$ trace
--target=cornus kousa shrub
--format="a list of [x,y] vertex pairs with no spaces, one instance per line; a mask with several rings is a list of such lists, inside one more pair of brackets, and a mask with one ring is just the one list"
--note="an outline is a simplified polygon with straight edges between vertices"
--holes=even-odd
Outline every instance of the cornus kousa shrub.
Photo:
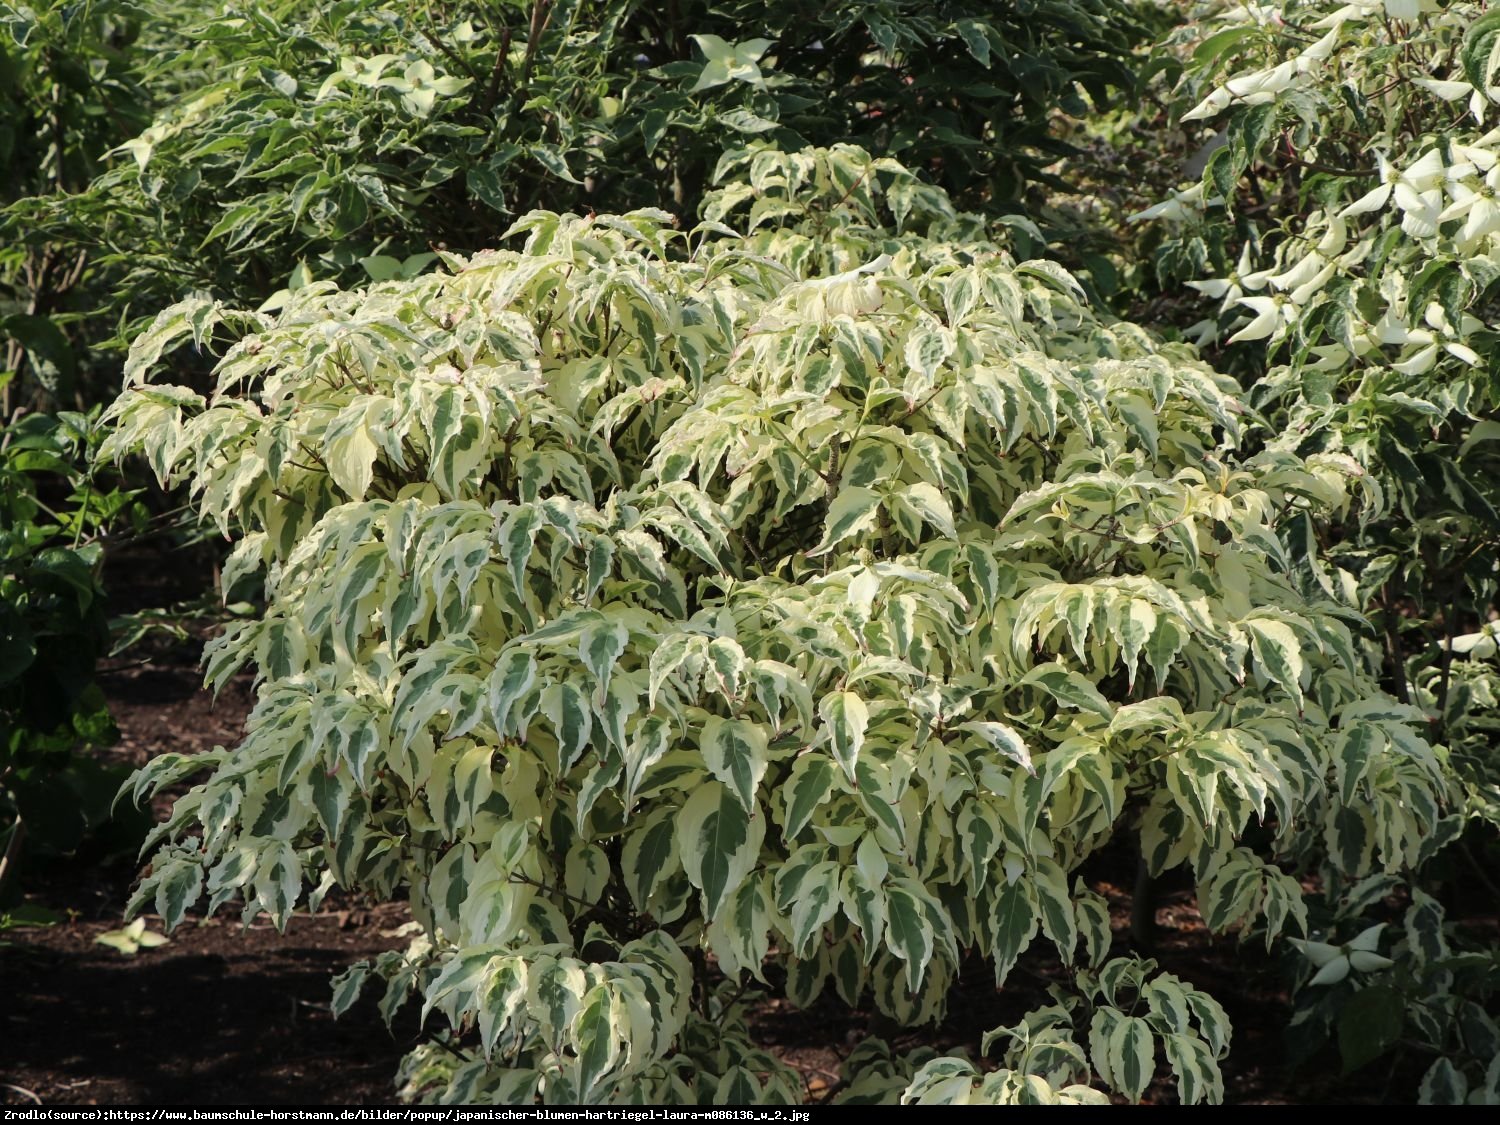
[[[1485,640],[1496,601],[1500,519],[1496,512],[1500,393],[1495,298],[1500,269],[1500,129],[1500,16],[1477,3],[1364,0],[1215,9],[1199,29],[1183,85],[1185,122],[1204,129],[1211,152],[1198,184],[1147,213],[1172,229],[1163,255],[1208,263],[1211,247],[1224,246],[1227,260],[1189,284],[1219,307],[1204,327],[1271,359],[1251,398],[1275,421],[1277,447],[1351,455],[1365,472],[1367,500],[1358,522],[1346,528],[1321,580],[1372,614],[1384,648],[1385,674],[1394,691],[1429,714],[1432,733],[1448,746],[1473,828],[1459,850],[1491,843],[1499,821],[1494,704],[1499,681]],[[1360,1065],[1402,1041],[1420,1043],[1437,1056],[1419,1093],[1431,1102],[1500,1098],[1500,1034],[1492,999],[1500,985],[1491,953],[1468,958],[1444,922],[1443,906],[1417,885],[1401,924],[1380,938],[1399,961],[1376,985],[1310,963],[1298,1026],[1338,1035],[1347,1066]],[[1328,937],[1366,935],[1389,884],[1329,881]]]
[[1218,306],[1203,328],[1250,344],[1272,361],[1251,395],[1274,419],[1287,448],[1350,454],[1365,470],[1366,505],[1323,578],[1374,614],[1384,638],[1386,674],[1398,695],[1425,708],[1452,749],[1475,816],[1497,820],[1494,785],[1500,770],[1486,718],[1497,685],[1491,669],[1453,658],[1486,654],[1477,644],[1495,605],[1500,528],[1495,483],[1500,466],[1495,282],[1500,276],[1500,132],[1495,129],[1500,89],[1500,18],[1476,4],[1391,3],[1321,4],[1220,11],[1197,44],[1184,82],[1185,122],[1217,126],[1201,183],[1145,213],[1172,229],[1166,248],[1207,265],[1212,244],[1230,252],[1212,276],[1187,283]]
[[[1218,305],[1218,318],[1201,326],[1209,337],[1223,328],[1230,342],[1254,341],[1273,361],[1254,394],[1284,413],[1284,442],[1295,447],[1348,452],[1371,470],[1369,518],[1390,506],[1432,531],[1451,532],[1456,518],[1471,545],[1494,544],[1500,529],[1494,491],[1496,420],[1494,281],[1500,277],[1500,132],[1495,129],[1500,90],[1500,18],[1474,3],[1363,0],[1220,10],[1194,50],[1183,85],[1189,99],[1183,122],[1211,124],[1203,181],[1139,215],[1172,227],[1171,252],[1221,274],[1187,283]],[[1494,595],[1494,567],[1444,561],[1469,588],[1466,608],[1485,607]],[[1398,562],[1392,555],[1369,578],[1377,590]],[[1434,529],[1435,512],[1451,521]]]
[[[1218,1099],[1230,1029],[1214,999],[1143,961],[1112,957],[1107,904],[1076,875],[1085,858],[1119,834],[1137,838],[1153,870],[1190,866],[1210,925],[1300,932],[1304,899],[1284,856],[1325,851],[1350,872],[1398,871],[1419,860],[1443,822],[1440,760],[1366,674],[1360,619],[1324,594],[1282,536],[1288,520],[1337,516],[1349,501],[1343,463],[1278,449],[1242,456],[1235,387],[1180,349],[1095,317],[1054,264],[1012,261],[996,243],[944,234],[977,227],[892,164],[845,149],[757,157],[755,190],[718,203],[718,220],[683,233],[656,211],[588,218],[536,212],[513,230],[523,248],[444,258],[446,272],[350,292],[309,285],[273,317],[183,304],[137,341],[109,452],[141,451],[238,544],[225,576],[264,575],[266,611],[211,644],[209,679],[254,665],[260,696],[242,745],[203,758],[160,757],[135,780],[137,796],[209,768],[209,777],[178,800],[133,905],[152,903],[172,926],[205,894],[284,924],[309,885],[408,895],[421,937],[336,982],[335,1009],[378,978],[388,1014],[414,996],[437,1037],[402,1069],[407,1096],[442,1102],[790,1102],[803,1096],[796,1074],[751,1039],[747,1005],[767,989],[805,1006],[826,991],[908,1026],[940,1019],[961,957],[990,958],[998,985],[1037,942],[1074,967],[1077,986],[1015,1026],[996,1030],[999,1070],[863,1043],[848,1060],[846,1100],[1091,1101],[1104,1086],[1136,1099],[1164,1061],[1187,1100]],[[244,328],[223,356],[211,395],[150,381],[164,348]]]

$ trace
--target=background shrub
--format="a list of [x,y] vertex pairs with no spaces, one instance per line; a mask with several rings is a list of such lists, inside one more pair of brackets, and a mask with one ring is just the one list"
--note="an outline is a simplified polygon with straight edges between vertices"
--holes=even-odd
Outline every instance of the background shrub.
[[[1454,956],[1443,904],[1432,896],[1460,870],[1483,878],[1496,853],[1493,624],[1500,528],[1496,513],[1497,353],[1493,321],[1500,214],[1491,203],[1497,156],[1492,128],[1497,19],[1477,4],[1286,5],[1256,14],[1209,5],[1210,18],[1181,37],[1196,41],[1182,76],[1181,119],[1206,137],[1202,180],[1144,214],[1164,226],[1158,257],[1166,271],[1197,268],[1188,284],[1205,298],[1204,338],[1223,333],[1254,376],[1247,397],[1272,420],[1275,448],[1347,454],[1360,465],[1365,496],[1358,518],[1337,530],[1320,580],[1369,615],[1384,647],[1383,672],[1395,695],[1422,708],[1435,738],[1448,743],[1470,829],[1454,849],[1424,872],[1403,916],[1385,919],[1383,884],[1330,885],[1327,923],[1348,936],[1382,918],[1405,926],[1404,958],[1378,990],[1362,990],[1354,978],[1305,991],[1300,1027],[1308,1044],[1337,1033],[1347,1059],[1367,1060],[1395,1047],[1405,1027],[1435,1055],[1421,1096],[1448,1102],[1487,1089],[1500,1035],[1485,1007],[1498,982],[1489,960]],[[1367,1017],[1381,1007],[1399,1014],[1384,1021]]]
[[[155,0],[129,15],[183,27],[173,38],[157,33],[153,61],[125,69],[150,92],[150,127],[135,132],[142,99],[123,123],[97,95],[80,106],[105,126],[68,140],[89,158],[63,178],[24,188],[33,198],[10,208],[9,236],[39,252],[82,264],[110,324],[131,323],[196,290],[254,305],[313,276],[351,283],[411,275],[427,266],[436,247],[467,251],[491,245],[516,216],[535,208],[611,210],[657,205],[693,221],[720,153],[756,140],[791,149],[849,139],[902,158],[966,199],[1015,210],[1023,190],[1061,150],[1048,128],[1055,109],[1079,113],[1131,83],[1126,53],[1137,28],[1121,0],[1046,0],[1016,8],[956,0],[924,5],[671,4],[538,0],[481,5],[395,5],[379,0],[258,5],[242,10]],[[27,94],[39,114],[51,101],[41,87]],[[33,56],[54,58],[33,31]],[[75,68],[84,62],[75,43],[64,56]]]
[[[88,831],[104,825],[125,771],[104,768],[82,751],[112,742],[115,735],[103,694],[95,681],[95,664],[108,648],[107,612],[99,575],[103,549],[97,533],[129,507],[132,498],[116,486],[105,486],[76,467],[97,442],[96,420],[73,412],[55,416],[27,415],[0,431],[0,842],[0,908],[12,905],[25,850],[54,855],[75,851]],[[144,833],[136,817],[127,817],[117,826],[116,843],[137,829],[136,845]]]

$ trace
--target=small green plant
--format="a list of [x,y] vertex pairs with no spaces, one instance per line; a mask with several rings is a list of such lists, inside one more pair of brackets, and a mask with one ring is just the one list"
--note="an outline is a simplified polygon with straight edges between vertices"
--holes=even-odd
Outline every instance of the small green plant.
[[1008,1043],[1000,1067],[983,1073],[963,1058],[930,1059],[916,1073],[901,1099],[906,1104],[1108,1104],[1110,1100],[1090,1083],[1100,1082],[1138,1102],[1157,1071],[1158,1051],[1178,1078],[1182,1104],[1221,1103],[1224,1090],[1218,1061],[1229,1048],[1229,1022],[1221,1006],[1212,997],[1168,973],[1156,973],[1155,961],[1120,957],[1106,963],[1096,972],[1079,973],[1068,990],[1053,987],[1056,1003],[1028,1014],[1022,1023],[988,1032],[981,1047],[987,1053],[994,1042]]
[[64,920],[62,915],[48,908],[39,906],[33,903],[24,903],[16,906],[0,909],[0,932],[14,929],[50,927]]
[[87,832],[105,822],[119,778],[81,751],[112,741],[116,734],[94,674],[96,662],[107,651],[107,618],[98,575],[102,549],[94,534],[121,515],[132,501],[128,493],[100,486],[84,466],[97,436],[96,418],[65,412],[56,416],[27,415],[0,431],[0,837],[4,848],[0,869],[0,896],[12,893],[25,846],[56,853],[74,850]]
[[[1297,1061],[1309,1061],[1324,1044],[1336,1043],[1345,1074],[1356,1072],[1380,1059],[1393,1075],[1410,1074],[1422,1104],[1496,1104],[1500,1092],[1500,1028],[1493,1011],[1500,986],[1500,955],[1449,921],[1443,904],[1421,887],[1378,874],[1312,898],[1313,927],[1322,940],[1295,943],[1300,951],[1293,1021],[1288,1033]],[[1367,924],[1378,915],[1392,920]]]

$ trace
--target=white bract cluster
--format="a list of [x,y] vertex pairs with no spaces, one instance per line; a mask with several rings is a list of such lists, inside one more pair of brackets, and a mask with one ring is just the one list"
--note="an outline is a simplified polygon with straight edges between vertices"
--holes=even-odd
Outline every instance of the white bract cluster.
[[1316,986],[1337,984],[1346,978],[1351,970],[1364,973],[1380,971],[1391,967],[1394,963],[1391,959],[1377,953],[1380,936],[1386,924],[1378,924],[1366,929],[1346,943],[1337,946],[1318,941],[1291,939],[1293,943],[1318,970],[1308,983]]
[[424,117],[430,114],[439,97],[451,97],[469,86],[471,80],[438,73],[429,60],[420,57],[403,58],[394,54],[386,53],[364,58],[346,57],[339,60],[339,67],[319,87],[315,102],[335,96],[346,84],[375,90],[390,90],[399,94],[403,105],[413,116]]
[[[1203,180],[1132,218],[1168,222],[1176,231],[1214,221],[1212,214],[1238,210],[1239,176],[1258,165],[1269,191],[1301,192],[1304,205],[1247,218],[1252,234],[1241,244],[1237,266],[1224,277],[1188,281],[1189,286],[1219,303],[1217,316],[1194,327],[1200,343],[1223,334],[1228,343],[1263,341],[1287,364],[1269,377],[1266,386],[1292,396],[1301,394],[1303,372],[1319,372],[1345,382],[1347,402],[1381,413],[1397,407],[1437,420],[1472,408],[1488,391],[1487,363],[1494,326],[1472,310],[1500,270],[1500,129],[1484,129],[1485,115],[1500,97],[1494,81],[1500,61],[1500,17],[1485,15],[1481,4],[1285,4],[1274,15],[1240,8],[1215,13],[1186,82],[1216,75],[1183,121],[1213,121],[1221,126]],[[1301,423],[1287,432],[1299,439],[1329,415],[1303,402]],[[1350,447],[1363,461],[1375,454]]]

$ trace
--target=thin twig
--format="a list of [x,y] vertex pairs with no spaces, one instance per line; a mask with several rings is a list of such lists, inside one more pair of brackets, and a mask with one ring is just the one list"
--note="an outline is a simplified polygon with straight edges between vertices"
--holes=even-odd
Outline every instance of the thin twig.
[[10,1083],[0,1083],[0,1086],[30,1099],[39,1106],[44,1104],[41,1098],[34,1092],[26,1088]]
[[747,976],[742,979],[734,995],[723,1005],[716,1027],[722,1032],[725,1023],[732,1013],[734,1008],[749,989],[753,978]]
[[1383,589],[1384,625],[1385,643],[1396,695],[1399,701],[1409,705],[1411,701],[1400,644],[1396,615],[1391,599],[1389,582]]
[[626,914],[568,892],[559,887],[550,885],[514,872],[509,877],[511,882],[526,885],[550,894],[556,894],[587,909],[584,913],[591,911],[613,919],[637,932],[645,932],[638,918]]
[[1455,638],[1458,610],[1458,597],[1456,593],[1449,605],[1445,625],[1446,638],[1441,658],[1441,675],[1437,698],[1438,726],[1438,739],[1444,738],[1446,733],[1446,716],[1453,658],[1453,642]]
[[25,842],[27,831],[25,822],[18,816],[14,822],[11,834],[4,853],[0,858],[0,894],[2,896],[9,880],[14,878],[19,867],[21,850]]
[[511,29],[508,24],[503,27],[490,80],[485,92],[482,107],[486,116],[493,110],[499,96],[501,85],[505,78],[507,64],[512,38]]
[[551,0],[535,0],[530,20],[528,39],[519,86],[524,91],[529,83],[535,56],[543,33],[550,21],[552,10]]

